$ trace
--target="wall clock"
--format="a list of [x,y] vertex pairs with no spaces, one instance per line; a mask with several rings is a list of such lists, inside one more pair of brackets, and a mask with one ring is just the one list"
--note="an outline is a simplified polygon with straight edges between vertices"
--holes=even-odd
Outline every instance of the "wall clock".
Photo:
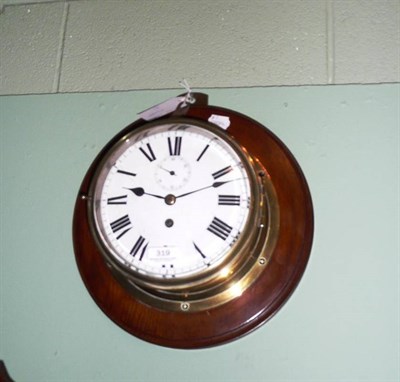
[[[144,340],[163,346],[178,348],[197,348],[213,346],[233,340],[253,330],[271,318],[290,296],[304,272],[310,253],[313,234],[313,212],[310,194],[304,175],[290,151],[271,131],[250,118],[231,110],[208,105],[204,95],[195,94],[196,102],[167,115],[148,122],[141,119],[131,124],[114,137],[97,156],[84,178],[76,200],[73,224],[73,237],[76,261],[83,280],[93,299],[107,316],[128,332]],[[219,118],[228,119],[228,127],[224,129],[212,122]]]

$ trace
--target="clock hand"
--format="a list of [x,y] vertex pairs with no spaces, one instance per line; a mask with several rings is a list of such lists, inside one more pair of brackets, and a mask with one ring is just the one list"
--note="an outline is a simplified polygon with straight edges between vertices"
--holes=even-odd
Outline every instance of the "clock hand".
[[176,198],[178,198],[186,196],[209,188],[216,188],[221,186],[227,183],[232,182],[243,178],[237,178],[239,179],[235,179],[224,181],[214,182],[212,185],[208,186],[198,189],[192,191],[176,196]]
[[166,198],[162,196],[149,193],[146,193],[142,187],[138,187],[136,188],[125,188],[128,190],[132,191],[135,195],[141,197],[139,196],[147,195],[162,199],[164,199]]
[[[224,181],[214,182],[212,185],[204,187],[176,196],[176,198],[174,195],[174,199],[180,198],[209,188],[216,188],[221,186],[227,183],[235,181],[240,179],[242,178],[237,178],[239,179],[235,179]],[[145,190],[141,187],[138,187],[134,188],[124,188],[131,191],[135,194],[135,195],[140,197],[144,195],[148,195],[157,198],[166,200],[166,198],[160,195],[153,194],[145,192]]]
[[160,166],[158,167],[164,171],[168,172],[170,175],[176,175],[175,171],[171,171],[162,167],[163,166]]

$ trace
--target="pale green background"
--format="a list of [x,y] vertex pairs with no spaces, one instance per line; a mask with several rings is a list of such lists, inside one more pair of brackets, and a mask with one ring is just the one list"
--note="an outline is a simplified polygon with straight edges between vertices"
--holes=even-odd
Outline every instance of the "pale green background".
[[354,86],[296,87],[209,90],[210,103],[238,110],[265,124],[283,140],[296,156],[309,182],[315,209],[315,238],[310,262],[298,289],[280,312],[264,326],[238,341],[212,349],[188,351],[166,349],[137,340],[112,323],[98,308],[88,294],[81,280],[74,260],[71,232],[72,215],[76,194],[86,170],[102,146],[124,126],[136,119],[136,113],[181,91],[134,91],[130,92],[1,97],[1,321],[0,358],[4,360],[12,377],[17,381],[174,381],[399,381],[399,364],[399,85]]

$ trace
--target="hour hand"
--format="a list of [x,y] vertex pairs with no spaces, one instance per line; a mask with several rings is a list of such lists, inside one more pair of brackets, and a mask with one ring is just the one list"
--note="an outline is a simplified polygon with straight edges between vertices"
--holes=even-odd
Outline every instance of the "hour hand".
[[164,199],[164,196],[162,196],[145,192],[145,190],[141,187],[138,187],[134,188],[125,188],[133,192],[135,195],[140,197],[144,195],[147,195],[161,199]]

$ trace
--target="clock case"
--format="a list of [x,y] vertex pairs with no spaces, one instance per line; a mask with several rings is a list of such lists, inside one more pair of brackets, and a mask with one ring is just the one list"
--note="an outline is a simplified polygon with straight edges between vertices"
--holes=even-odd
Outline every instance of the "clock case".
[[292,294],[303,274],[310,254],[313,235],[313,211],[310,193],[304,176],[297,162],[286,146],[268,129],[245,115],[228,109],[208,105],[208,95],[194,92],[195,104],[179,108],[173,113],[159,119],[186,118],[204,123],[213,115],[229,117],[230,123],[227,133],[254,158],[258,161],[265,188],[267,213],[269,217],[269,231],[261,235],[265,243],[257,243],[253,249],[258,253],[252,254],[251,272],[245,275],[245,288],[235,295],[225,290],[225,298],[214,298],[211,303],[198,303],[186,302],[164,306],[161,299],[148,298],[148,294],[110,266],[103,255],[90,221],[90,188],[98,166],[110,148],[130,132],[143,126],[148,122],[141,119],[132,123],[116,135],[102,150],[91,165],[81,185],[76,201],[73,222],[73,238],[76,262],[85,286],[96,303],[109,318],[128,332],[144,340],[163,346],[178,348],[199,348],[213,346],[233,340],[255,329],[273,316]]

